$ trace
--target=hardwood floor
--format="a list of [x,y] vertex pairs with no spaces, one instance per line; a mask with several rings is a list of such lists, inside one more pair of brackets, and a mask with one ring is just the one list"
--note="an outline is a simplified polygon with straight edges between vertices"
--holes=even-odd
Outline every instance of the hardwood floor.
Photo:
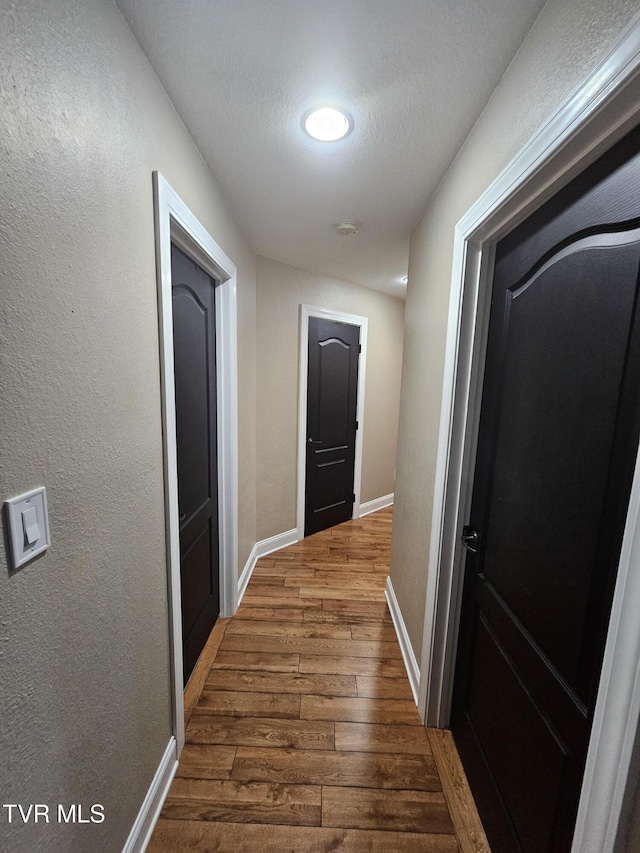
[[186,743],[177,773],[149,846],[150,853],[330,853],[490,853],[450,733],[424,729],[415,706],[384,595],[389,562],[392,514],[390,509],[321,532],[259,560],[236,617],[218,622],[185,692]]

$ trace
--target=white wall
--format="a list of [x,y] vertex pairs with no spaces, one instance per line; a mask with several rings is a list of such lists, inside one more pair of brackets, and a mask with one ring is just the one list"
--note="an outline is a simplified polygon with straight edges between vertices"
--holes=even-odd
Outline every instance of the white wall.
[[4,3],[0,8],[0,113],[3,122],[0,149],[0,500],[41,484],[48,488],[52,548],[43,556],[12,575],[0,548],[0,787],[3,803],[104,804],[104,824],[7,826],[5,810],[0,810],[0,848],[16,853],[38,851],[121,850],[167,744],[171,729],[158,343],[151,170],[159,170],[237,265],[239,286],[240,460],[240,565],[244,564],[255,539],[255,258],[235,224],[216,185],[112,0],[39,0],[27,3]]

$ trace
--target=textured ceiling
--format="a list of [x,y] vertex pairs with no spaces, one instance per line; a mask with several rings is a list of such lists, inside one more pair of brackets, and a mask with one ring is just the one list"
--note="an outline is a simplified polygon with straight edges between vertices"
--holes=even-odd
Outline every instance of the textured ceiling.
[[[238,221],[256,252],[271,258],[403,297],[401,279],[407,272],[409,234],[543,5],[541,0],[241,0],[116,0],[222,189]],[[302,132],[301,118],[309,109],[324,104],[343,105],[354,118],[353,133],[338,143],[314,142]],[[362,224],[356,237],[337,236],[334,225],[346,219]]]

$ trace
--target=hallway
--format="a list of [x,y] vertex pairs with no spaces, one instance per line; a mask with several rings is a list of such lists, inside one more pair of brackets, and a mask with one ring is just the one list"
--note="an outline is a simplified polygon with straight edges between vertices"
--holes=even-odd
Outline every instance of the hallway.
[[186,742],[178,770],[148,850],[152,853],[222,851],[230,853],[326,851],[368,851],[414,853],[485,853],[489,851],[449,734],[423,728],[415,706],[384,594],[389,564],[392,512],[390,508],[324,531],[259,560],[235,618],[217,623],[185,693]]

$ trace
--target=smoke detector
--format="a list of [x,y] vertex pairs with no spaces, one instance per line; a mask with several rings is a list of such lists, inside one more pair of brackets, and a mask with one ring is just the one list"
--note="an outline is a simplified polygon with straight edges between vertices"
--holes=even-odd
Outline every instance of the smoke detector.
[[338,235],[345,236],[354,236],[359,233],[360,227],[358,223],[351,221],[345,221],[336,225],[336,231]]

